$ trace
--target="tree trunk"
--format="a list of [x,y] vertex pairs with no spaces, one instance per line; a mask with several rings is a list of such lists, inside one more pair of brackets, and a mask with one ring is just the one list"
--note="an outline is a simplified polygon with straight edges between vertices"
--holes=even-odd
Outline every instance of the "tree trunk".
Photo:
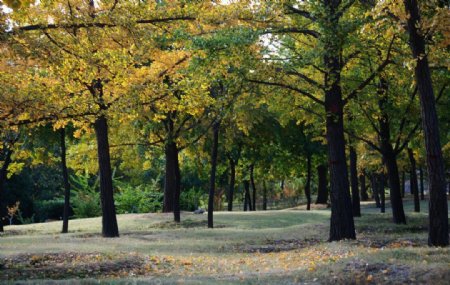
[[419,31],[420,23],[420,15],[417,0],[404,0],[406,11],[410,16],[407,21],[410,45],[412,52],[413,58],[418,60],[415,67],[415,76],[420,96],[421,113],[427,159],[427,171],[429,179],[429,227],[428,244],[431,246],[445,246],[449,245],[448,217],[448,207],[445,186],[445,174],[443,157],[441,147],[438,120],[433,89],[425,45],[425,40],[423,34]]
[[68,233],[68,227],[70,208],[70,186],[68,173],[66,161],[66,155],[65,132],[65,128],[61,128],[60,131],[60,137],[61,159],[61,167],[63,179],[64,193],[64,199],[63,220],[62,233]]
[[378,183],[378,179],[377,174],[372,174],[371,177],[371,185],[373,197],[375,201],[376,205],[377,208],[381,208],[380,196]]
[[318,179],[318,194],[316,202],[316,204],[327,204],[328,200],[328,192],[327,183],[328,185],[327,178],[327,167],[324,165],[320,165],[317,167]]
[[384,174],[380,174],[379,178],[378,191],[379,195],[380,193],[381,207],[381,213],[385,213],[385,178]]
[[408,151],[408,155],[410,162],[410,185],[411,191],[414,196],[414,211],[416,212],[420,212],[420,207],[419,192],[417,175],[416,168],[416,163],[413,152],[411,148],[408,148],[407,151]]
[[243,182],[244,186],[244,211],[248,211],[246,210],[252,211],[252,208],[250,194],[250,183],[248,180],[244,180]]
[[351,182],[352,204],[352,208],[353,216],[356,217],[360,217],[361,215],[360,205],[360,201],[358,185],[357,162],[357,157],[356,152],[353,146],[350,146],[350,172]]
[[311,207],[311,177],[312,173],[311,168],[311,158],[312,158],[310,154],[308,154],[307,157],[307,178],[305,188],[305,192],[307,203],[307,210],[309,211]]
[[213,127],[213,142],[211,156],[211,167],[210,184],[208,204],[208,228],[213,228],[213,216],[214,206],[215,186],[217,161],[218,149],[218,145],[219,133],[220,123],[216,122]]
[[263,180],[263,203],[262,207],[264,211],[267,210],[267,187],[266,182],[267,181]]
[[405,196],[406,175],[404,169],[402,172],[402,179],[401,184],[402,182],[401,189],[401,197],[404,198]]
[[419,168],[420,182],[420,194],[421,200],[425,200],[424,187],[424,179],[423,168],[421,167]]
[[361,200],[364,201],[368,201],[369,198],[367,193],[366,176],[364,171],[363,170],[359,177],[361,188]]
[[353,217],[347,166],[346,163],[344,129],[343,120],[343,110],[344,104],[342,98],[342,94],[340,78],[341,67],[341,61],[340,57],[342,49],[340,45],[340,41],[335,38],[338,32],[340,13],[339,9],[340,1],[325,1],[325,13],[327,14],[322,17],[324,21],[322,24],[330,31],[321,38],[322,44],[326,47],[323,59],[326,71],[324,82],[325,82],[325,96],[326,130],[331,188],[331,213],[329,241],[336,241],[344,239],[355,239],[356,236]]
[[175,164],[173,142],[169,141],[165,143],[165,170],[164,191],[163,212],[167,213],[168,212],[173,212],[176,183]]
[[100,192],[102,212],[102,235],[105,237],[118,237],[119,233],[114,202],[113,191],[112,175],[110,157],[108,137],[108,128],[106,116],[102,115],[96,119],[94,125],[95,133],[96,133],[98,156],[100,183]]
[[181,177],[179,164],[178,153],[178,148],[175,142],[173,142],[172,145],[172,151],[174,163],[175,184],[173,201],[173,205],[174,221],[178,223],[181,221],[180,212],[180,206],[181,184]]
[[0,170],[0,232],[4,232],[4,222],[7,215],[6,209],[6,205],[3,200],[2,196],[4,195],[4,186],[7,179],[7,175],[8,169],[9,166],[12,161],[11,156],[12,156],[12,152],[7,146],[3,146],[4,156],[4,162]]
[[252,206],[252,210],[255,211],[256,211],[256,188],[254,180],[254,167],[253,163],[250,167],[250,178],[251,186],[253,191],[252,200],[253,198]]
[[229,160],[230,166],[230,181],[228,197],[228,211],[232,211],[233,205],[233,198],[235,186],[236,170],[236,166],[234,161],[230,156]]

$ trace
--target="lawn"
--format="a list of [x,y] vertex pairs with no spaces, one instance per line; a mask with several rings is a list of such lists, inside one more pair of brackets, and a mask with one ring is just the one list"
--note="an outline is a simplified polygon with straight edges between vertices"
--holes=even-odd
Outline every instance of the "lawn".
[[[215,212],[215,229],[206,229],[206,215],[182,214],[182,223],[178,225],[171,222],[172,214],[130,214],[118,216],[121,238],[106,239],[101,237],[101,218],[70,220],[69,234],[60,235],[61,222],[6,227],[5,232],[0,237],[0,282],[12,283],[18,280],[29,280],[20,283],[56,284],[50,280],[59,280],[57,284],[110,284],[211,284],[327,284],[331,283],[346,284],[398,284],[411,283],[446,284],[450,277],[450,256],[448,248],[431,248],[426,246],[427,232],[427,213],[412,213],[411,201],[406,201],[408,225],[395,225],[391,223],[390,209],[381,215],[372,203],[365,203],[362,210],[363,216],[356,219],[357,241],[327,242],[330,213],[328,209],[316,209],[308,212],[300,209],[259,212]],[[422,202],[422,209],[426,210],[426,203]]]

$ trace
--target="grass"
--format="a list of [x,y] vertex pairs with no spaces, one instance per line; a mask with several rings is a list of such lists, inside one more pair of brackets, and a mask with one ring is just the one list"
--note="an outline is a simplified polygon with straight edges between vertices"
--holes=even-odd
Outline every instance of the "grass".
[[[310,283],[327,284],[331,283],[376,284],[431,283],[444,285],[450,276],[450,256],[448,248],[431,248],[426,246],[427,232],[427,213],[412,213],[411,201],[405,201],[408,225],[392,225],[388,204],[385,214],[380,214],[372,203],[364,203],[362,211],[363,217],[355,219],[358,240],[327,243],[330,213],[328,209],[317,209],[308,212],[300,209],[260,212],[215,212],[215,229],[206,229],[206,215],[182,214],[182,224],[172,223],[172,214],[136,214],[118,215],[121,238],[106,239],[101,237],[101,218],[70,220],[68,235],[60,234],[61,222],[56,222],[6,227],[5,232],[0,237],[0,282],[7,283],[25,279],[29,283],[46,283],[52,280],[68,284],[112,283],[123,284],[171,284],[175,283],[192,284],[295,284]],[[426,203],[422,202],[422,209],[426,211]]]

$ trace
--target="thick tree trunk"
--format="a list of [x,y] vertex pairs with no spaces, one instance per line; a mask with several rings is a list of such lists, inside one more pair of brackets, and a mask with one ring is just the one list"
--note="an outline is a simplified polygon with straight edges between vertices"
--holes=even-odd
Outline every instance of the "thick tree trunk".
[[250,183],[248,180],[244,180],[243,182],[244,186],[244,211],[248,211],[246,210],[252,211],[252,208],[250,194]]
[[407,21],[410,45],[412,52],[413,58],[417,60],[415,68],[415,76],[420,96],[421,113],[427,159],[427,171],[429,179],[429,229],[428,244],[431,246],[445,246],[449,245],[448,217],[448,204],[445,189],[445,177],[444,164],[440,140],[438,120],[432,83],[423,33],[419,32],[420,22],[420,15],[417,0],[404,0],[406,11],[409,15]]
[[254,180],[254,167],[253,163],[250,167],[250,178],[251,186],[253,191],[252,200],[253,198],[252,205],[252,210],[255,211],[256,211],[256,188]]
[[179,164],[178,153],[178,148],[175,142],[172,143],[174,165],[175,183],[174,194],[173,205],[174,221],[178,223],[181,221],[180,210],[181,212],[180,206],[181,184],[181,177]]
[[344,239],[355,239],[356,236],[353,217],[347,166],[346,163],[344,129],[343,120],[343,110],[344,104],[342,98],[342,94],[340,78],[341,66],[341,50],[340,41],[335,38],[338,32],[340,13],[339,9],[340,1],[324,1],[326,15],[322,17],[324,21],[323,25],[332,30],[321,38],[322,44],[326,47],[323,59],[326,71],[325,78],[325,96],[326,130],[331,188],[330,194],[331,200],[331,213],[329,241],[336,241]]
[[316,202],[316,204],[327,204],[328,202],[328,190],[327,183],[328,185],[327,178],[327,167],[324,165],[320,165],[317,167],[318,179],[318,194]]
[[62,233],[67,233],[68,231],[68,227],[70,208],[70,186],[68,173],[66,161],[66,152],[65,133],[65,129],[61,127],[60,132],[60,137],[61,159],[61,169],[63,178],[64,194],[64,199],[63,220]]
[[419,192],[417,175],[416,170],[416,163],[413,152],[411,148],[408,148],[407,151],[408,151],[408,155],[410,162],[410,188],[412,193],[414,197],[414,211],[416,212],[420,212],[420,207]]
[[311,166],[311,158],[312,158],[310,154],[308,154],[307,157],[307,176],[305,188],[305,192],[307,203],[307,210],[310,210],[311,206],[311,177],[312,173]]
[[358,185],[357,162],[357,157],[356,152],[353,146],[350,146],[350,170],[351,182],[352,204],[352,208],[353,216],[356,217],[360,217],[361,215],[360,205],[360,201]]
[[112,176],[108,137],[108,128],[106,116],[102,115],[96,119],[94,125],[95,133],[96,133],[98,156],[100,183],[100,192],[102,212],[102,235],[105,237],[118,237],[119,233],[114,202]]
[[404,169],[402,172],[402,179],[401,184],[402,182],[401,189],[401,197],[404,198],[405,196],[406,175]]
[[236,166],[234,161],[230,156],[229,160],[230,166],[230,180],[228,198],[228,211],[232,211],[233,205],[233,198],[235,186],[236,170]]
[[363,170],[359,177],[361,188],[361,200],[364,201],[368,201],[369,198],[367,193],[366,176],[364,171]]
[[377,174],[372,174],[371,177],[371,184],[373,199],[375,200],[376,206],[377,208],[381,208],[380,196],[378,182],[379,184]]
[[420,182],[420,198],[421,200],[425,200],[424,187],[424,179],[423,168],[421,167],[419,168]]
[[263,203],[262,208],[264,211],[267,210],[267,187],[266,182],[267,181],[263,180]]
[[7,174],[8,168],[10,164],[12,161],[11,157],[12,155],[12,151],[6,146],[4,146],[3,149],[4,153],[4,157],[3,159],[4,161],[2,166],[0,169],[0,232],[4,232],[4,222],[6,222],[6,218],[7,214],[6,209],[6,202],[5,204],[3,200],[4,190],[4,186],[7,179]]
[[211,167],[210,184],[208,204],[208,228],[213,228],[213,216],[214,206],[215,186],[217,161],[218,149],[218,145],[219,133],[220,123],[216,122],[213,127],[213,142],[211,156]]

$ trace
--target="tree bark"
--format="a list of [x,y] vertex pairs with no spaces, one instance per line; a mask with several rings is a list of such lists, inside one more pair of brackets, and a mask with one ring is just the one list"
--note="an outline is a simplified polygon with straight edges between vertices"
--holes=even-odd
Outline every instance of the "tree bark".
[[244,211],[248,211],[246,210],[252,211],[252,208],[250,194],[250,183],[248,180],[244,180],[243,182],[244,186]]
[[420,182],[420,194],[421,200],[425,200],[424,187],[424,179],[423,168],[421,167],[419,168]]
[[4,190],[4,186],[7,179],[7,175],[8,169],[9,166],[12,161],[11,157],[12,155],[12,150],[11,150],[6,146],[3,147],[4,155],[4,162],[1,168],[0,169],[0,232],[4,232],[4,222],[7,215],[6,210],[6,205],[3,200]]
[[401,197],[404,198],[405,196],[405,191],[406,175],[404,169],[402,172],[402,179],[401,184],[402,182],[401,189]]
[[381,213],[385,213],[385,178],[384,174],[380,174],[379,179],[378,190],[379,188],[378,193],[380,194],[381,206]]
[[361,200],[364,201],[368,201],[369,198],[367,193],[366,176],[364,171],[363,170],[359,177],[361,188]]
[[180,212],[180,206],[181,184],[181,177],[179,164],[178,153],[178,148],[175,141],[172,144],[172,151],[174,163],[175,184],[173,201],[173,205],[174,221],[178,223],[181,221]]
[[266,182],[267,181],[263,180],[263,203],[262,207],[264,211],[267,210],[267,187]]
[[217,161],[218,149],[218,145],[219,133],[220,123],[216,122],[213,127],[213,142],[211,156],[211,167],[210,184],[208,204],[208,228],[213,228],[213,216],[214,206],[215,186]]
[[423,34],[419,31],[420,23],[420,15],[417,0],[404,0],[406,11],[409,15],[407,22],[410,46],[412,51],[413,58],[417,60],[415,68],[415,76],[420,96],[421,113],[425,142],[427,161],[427,171],[429,179],[429,227],[428,244],[431,246],[445,246],[449,245],[448,217],[448,205],[445,188],[445,177],[444,164],[440,140],[439,128],[434,95],[430,71],[425,46],[425,40]]
[[235,187],[236,170],[236,166],[234,161],[230,156],[229,160],[230,168],[230,181],[228,197],[228,211],[232,211],[233,205],[233,198]]
[[60,137],[61,159],[61,169],[63,178],[64,194],[64,199],[63,220],[62,233],[68,233],[68,228],[70,208],[70,186],[68,173],[66,161],[66,153],[65,132],[65,128],[61,128],[60,131]]
[[381,208],[380,196],[378,183],[378,179],[377,174],[373,173],[371,176],[371,182],[372,194],[375,201],[376,205],[377,208]]
[[318,179],[318,194],[316,202],[316,204],[327,204],[328,202],[328,192],[327,183],[328,185],[327,178],[327,167],[324,165],[320,165],[317,167]]
[[252,200],[252,210],[255,211],[256,211],[256,188],[254,180],[254,167],[253,163],[250,167],[250,178],[251,186],[253,191]]
[[416,168],[416,163],[413,152],[411,148],[408,148],[407,151],[408,151],[408,155],[410,162],[410,185],[411,191],[414,197],[414,211],[416,212],[420,212],[420,207],[419,192],[417,175]]
[[307,203],[307,210],[309,211],[311,208],[311,177],[312,173],[311,168],[311,158],[312,158],[310,154],[308,154],[307,157],[307,178],[305,188],[305,192]]
[[96,119],[94,125],[95,133],[96,133],[98,156],[100,183],[100,192],[102,212],[102,235],[105,237],[118,237],[119,233],[114,202],[112,176],[108,137],[108,128],[106,116],[102,115]]
[[174,198],[176,185],[175,164],[173,142],[168,140],[165,145],[165,172],[164,189],[163,212],[167,213],[168,212],[173,212],[174,208]]
[[353,216],[355,217],[359,217],[361,216],[360,203],[360,199],[358,185],[357,163],[357,157],[356,152],[353,146],[350,146],[350,170],[351,182],[352,204],[352,208]]

